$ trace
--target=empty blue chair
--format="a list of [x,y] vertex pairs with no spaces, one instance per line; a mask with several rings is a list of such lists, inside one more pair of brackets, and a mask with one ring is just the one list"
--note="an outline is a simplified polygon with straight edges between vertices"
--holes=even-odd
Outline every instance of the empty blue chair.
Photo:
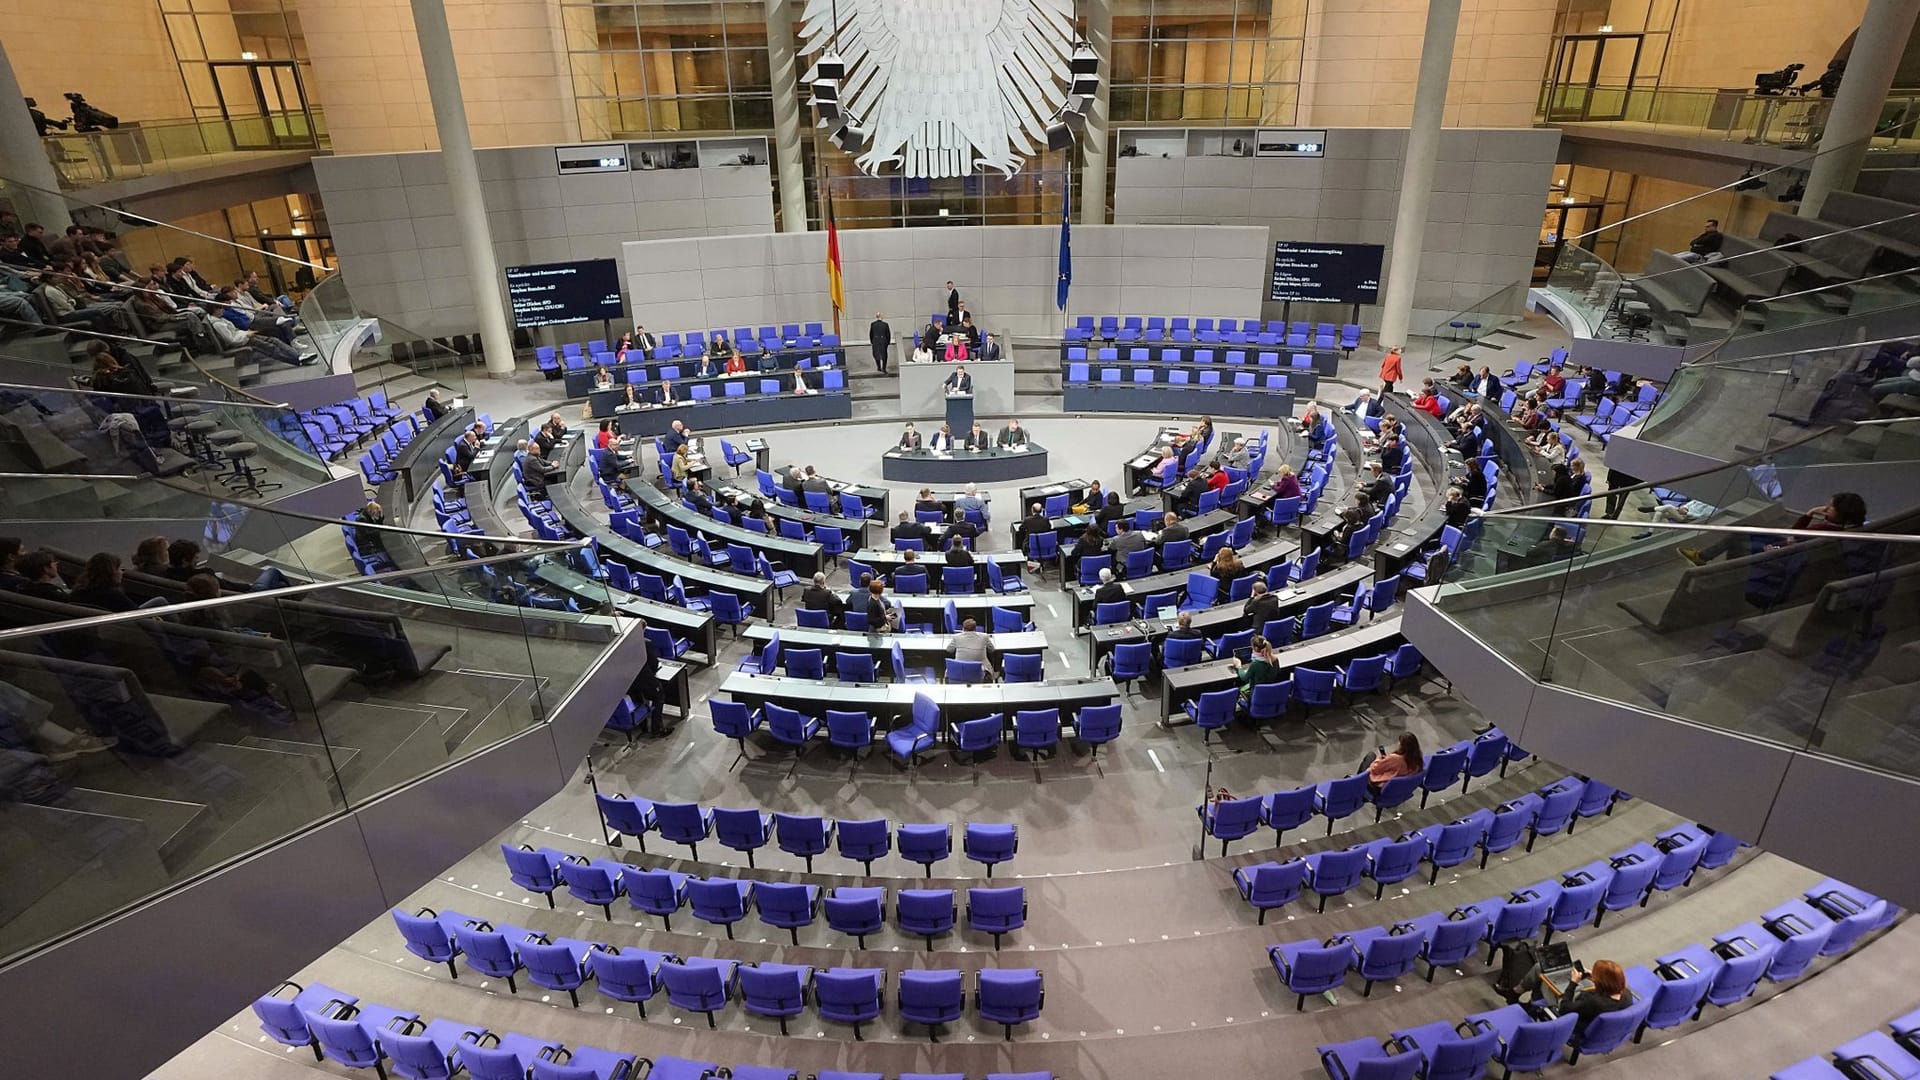
[[1462,779],[1462,793],[1466,793],[1473,778],[1487,775],[1497,768],[1503,768],[1506,761],[1510,743],[1506,735],[1495,732],[1476,738],[1469,746],[1469,754]]
[[1427,935],[1421,957],[1429,964],[1425,979],[1431,984],[1438,966],[1453,966],[1474,955],[1490,923],[1490,917],[1475,904],[1462,908],[1428,913],[1411,921]]
[[1545,941],[1550,941],[1555,933],[1571,931],[1584,926],[1598,915],[1599,907],[1611,882],[1612,871],[1602,862],[1571,873],[1562,879],[1562,888],[1548,917]]
[[1593,1017],[1583,1030],[1569,1037],[1568,1045],[1570,1050],[1567,1060],[1569,1065],[1575,1065],[1583,1054],[1606,1054],[1622,1045],[1639,1030],[1651,1007],[1651,999],[1634,994],[1632,1003],[1625,1008]]
[[1147,678],[1151,673],[1153,660],[1151,643],[1140,642],[1117,645],[1111,654],[1110,676],[1124,688],[1129,683]]
[[1027,904],[1023,885],[997,888],[970,888],[967,892],[966,914],[970,930],[992,934],[997,951],[1003,935],[1024,927],[1027,915]]
[[1261,823],[1274,830],[1274,846],[1279,846],[1284,832],[1307,822],[1318,812],[1316,808],[1316,789],[1309,785],[1298,788],[1266,795],[1262,800],[1261,813]]
[[875,733],[875,720],[869,713],[864,712],[829,710],[826,715],[826,726],[829,744],[838,749],[847,751],[857,758],[860,750],[871,747]]
[[1084,707],[1075,715],[1074,722],[1079,739],[1093,748],[1092,760],[1097,766],[1099,747],[1119,738],[1122,725],[1122,707],[1118,702],[1109,705]]
[[1260,827],[1261,797],[1251,796],[1246,798],[1215,800],[1197,808],[1207,834],[1222,842],[1221,855],[1225,855],[1231,841],[1249,836]]
[[[804,1009],[807,984],[813,972],[812,967],[763,961],[739,966],[736,976],[743,1009],[751,1014],[778,1020],[783,1035],[789,1034],[787,1023],[789,1019],[800,1014]],[[789,1075],[785,1070],[776,1075]]]
[[1571,1034],[1578,1017],[1573,1012],[1548,1020],[1538,1020],[1523,1006],[1517,1004],[1467,1016],[1465,1021],[1476,1026],[1483,1024],[1496,1033],[1501,1048],[1493,1056],[1511,1074],[1517,1072],[1537,1072],[1556,1060]]
[[1638,904],[1644,906],[1650,896],[1652,881],[1659,867],[1659,853],[1648,844],[1642,843],[1610,857],[1609,864],[1612,872],[1594,919],[1594,926],[1598,928],[1607,912],[1615,911]]
[[[1327,835],[1331,835],[1335,822],[1354,813],[1369,800],[1369,793],[1366,773],[1359,773],[1354,775],[1323,782],[1315,786],[1314,804],[1316,812],[1328,819]],[[1304,669],[1295,669],[1297,687],[1299,673]]]
[[502,923],[497,925],[482,921],[457,928],[455,940],[469,967],[491,978],[499,978],[507,981],[510,993],[517,994],[516,976],[523,968],[518,952],[518,945],[530,937],[538,937],[524,928]]
[[610,944],[588,953],[588,965],[599,993],[618,1001],[635,1004],[641,1018],[646,1016],[646,1004],[660,989],[659,966],[666,958],[666,954],[630,947],[620,949]]
[[1398,923],[1393,925],[1364,928],[1348,935],[1353,949],[1351,968],[1365,980],[1362,997],[1369,997],[1373,982],[1395,980],[1413,970],[1425,945],[1426,935],[1416,924]]
[[[731,960],[693,956],[664,962],[659,965],[659,974],[670,1003],[680,1008],[705,1014],[711,1029],[717,1027],[714,1014],[725,1006],[731,998],[737,964]],[[656,1059],[653,1075],[657,1075],[661,1059]]]
[[1777,942],[1769,936],[1761,940],[1734,938],[1717,941],[1714,945],[1692,944],[1676,952],[1657,958],[1657,962],[1662,968],[1684,975],[1702,973],[1710,977],[1703,1003],[1724,1008],[1745,1000],[1765,975],[1777,950]]
[[1344,982],[1352,954],[1352,946],[1343,939],[1331,945],[1312,940],[1268,947],[1268,956],[1283,985],[1297,996],[1296,1011],[1303,1011],[1306,996],[1334,990]]
[[[1540,934],[1560,890],[1557,882],[1542,882],[1511,893],[1493,915],[1485,936],[1488,951],[1487,962],[1491,963],[1496,950],[1500,945],[1515,941],[1530,940]],[[1488,901],[1488,907],[1499,901]]]
[[1419,868],[1429,847],[1426,837],[1414,834],[1404,839],[1385,838],[1361,846],[1366,854],[1366,874],[1376,881],[1376,899],[1382,898],[1386,885],[1395,884],[1412,876]]
[[788,929],[793,944],[798,945],[797,929],[813,923],[818,906],[819,886],[790,883],[761,881],[753,886],[754,903],[761,921],[771,926]]
[[734,938],[732,926],[745,918],[752,899],[754,883],[719,877],[692,879],[688,881],[688,900],[694,917],[723,927],[729,940]]
[[841,857],[861,862],[864,873],[871,875],[873,861],[892,851],[892,838],[889,822],[883,818],[858,820],[839,819],[836,823],[838,850]]
[[1542,835],[1554,835],[1566,829],[1570,824],[1580,799],[1584,785],[1576,779],[1571,778],[1543,791],[1544,797],[1529,828],[1528,851],[1532,850],[1536,839]]
[[1308,867],[1307,886],[1320,896],[1318,911],[1324,912],[1327,898],[1343,894],[1358,884],[1367,868],[1367,852],[1363,847],[1342,850],[1314,852],[1304,857]]
[[664,840],[689,846],[691,860],[698,861],[697,843],[711,835],[714,823],[713,811],[691,803],[655,803],[654,808],[659,831]]
[[477,1043],[488,1034],[487,1029],[444,1019],[436,1019],[426,1023],[424,1029],[416,1031],[409,1025],[407,1033],[390,1028],[374,1032],[380,1047],[389,1058],[391,1071],[405,1080],[446,1080],[460,1067],[456,1061],[458,1049],[463,1043]]
[[1021,710],[1014,715],[1015,746],[1030,751],[1035,757],[1040,756],[1043,751],[1050,755],[1058,744],[1060,733],[1059,709]]
[[873,683],[877,681],[875,660],[871,653],[838,651],[834,655],[834,664],[835,672],[841,682],[860,683]]
[[574,898],[591,905],[602,906],[605,919],[611,921],[610,906],[621,894],[620,880],[625,864],[615,860],[590,860],[577,855],[569,857],[564,866],[568,891]]
[[1318,704],[1331,707],[1334,703],[1334,695],[1338,680],[1337,672],[1304,667],[1296,667],[1291,670],[1294,687],[1294,698],[1302,703],[1304,709]]
[[879,1017],[882,1005],[884,969],[833,968],[825,971],[815,971],[813,978],[815,1004],[822,1019],[852,1025],[856,1040],[861,1040],[860,1026]]
[[932,952],[934,937],[951,932],[956,924],[957,910],[954,891],[950,889],[902,889],[897,892],[895,900],[895,917],[898,926],[903,932],[927,938],[927,951]]
[[745,853],[750,868],[754,867],[754,851],[770,842],[773,815],[753,808],[739,809],[713,808],[715,838],[722,846]]
[[963,833],[963,852],[965,857],[986,867],[987,877],[991,877],[994,866],[1012,860],[1017,853],[1018,841],[1017,827],[1012,824],[985,824],[968,822]]
[[319,983],[304,986],[289,979],[255,1001],[253,1008],[262,1029],[270,1038],[287,1046],[311,1048],[317,1060],[324,1060],[321,1051],[306,1018],[308,1013],[353,1006],[359,1001],[357,997]]
[[864,949],[864,937],[884,929],[886,916],[885,909],[886,889],[879,887],[841,887],[832,890],[823,901],[823,910],[829,927],[839,932],[855,936],[860,948]]
[[897,989],[897,998],[900,1017],[903,1023],[917,1023],[927,1026],[930,1041],[938,1043],[937,1028],[960,1020],[964,1010],[963,972],[956,970],[906,970],[901,972]]
[[[936,739],[940,724],[939,704],[926,694],[916,693],[909,723],[901,728],[888,732],[886,736],[887,748],[896,760],[911,766],[918,763],[920,753],[932,747]],[[891,648],[897,681],[915,681],[910,678],[901,678],[903,666],[900,644],[896,641]]]
[[[1833,931],[1835,924],[1803,903],[1796,901],[1779,906],[1766,914],[1759,925],[1781,942],[1767,975],[1768,981],[1783,982],[1798,977],[1821,952]],[[1738,930],[1746,930],[1752,924],[1747,924]]]
[[983,969],[977,974],[975,1010],[983,1020],[1004,1025],[1006,1040],[1011,1040],[1013,1026],[1037,1019],[1044,1005],[1043,975],[1037,969]]
[[644,835],[654,829],[656,824],[652,803],[647,800],[621,795],[612,796],[596,793],[595,800],[605,826],[612,838],[612,846],[618,847],[622,836],[633,836],[641,851],[646,852]]
[[1459,779],[1467,761],[1469,748],[1463,744],[1437,750],[1426,757],[1419,787],[1421,794],[1420,806],[1424,809],[1431,794],[1449,788]]
[[1634,1041],[1639,1042],[1647,1030],[1664,1030],[1692,1020],[1698,1015],[1714,973],[1710,971],[1684,971],[1661,965],[1657,973],[1638,966],[1626,969],[1627,981],[1635,997],[1647,1000],[1648,1007],[1645,1017],[1633,1035]]
[[579,1006],[578,989],[585,981],[587,974],[586,958],[596,947],[593,943],[565,937],[549,941],[528,941],[520,943],[518,950],[530,981],[544,988],[568,993],[575,1008]]
[[774,816],[776,844],[783,852],[803,858],[809,873],[813,870],[813,858],[828,851],[835,826],[831,820],[817,816],[784,814],[776,812]]
[[[1394,1031],[1391,1038],[1402,1048],[1425,1059],[1425,1065],[1420,1074],[1423,1080],[1478,1080],[1486,1074],[1487,1065],[1499,1046],[1499,1036],[1489,1025],[1474,1027],[1446,1021],[1438,1021],[1416,1028]],[[1467,1026],[1468,1034],[1458,1029]]]
[[768,701],[763,707],[767,717],[767,732],[777,741],[795,748],[796,758],[803,754],[821,728],[822,720],[818,717],[803,715],[797,711]]
[[1230,687],[1225,689],[1204,693],[1199,698],[1185,702],[1183,708],[1196,726],[1203,731],[1203,746],[1214,732],[1227,727],[1234,718],[1239,700],[1239,690]]
[[1243,898],[1259,912],[1258,922],[1263,925],[1267,911],[1293,902],[1302,891],[1306,878],[1307,869],[1305,861],[1297,858],[1284,863],[1271,861],[1233,869],[1233,879]]
[[982,756],[995,750],[1003,738],[1004,718],[1003,714],[994,714],[986,717],[952,723],[950,730],[950,741],[956,754],[968,754],[976,764]]
[[908,861],[922,865],[929,878],[935,863],[943,861],[951,856],[951,826],[947,824],[903,824],[898,827],[897,838],[900,855]]
[[1707,837],[1694,835],[1683,827],[1670,830],[1655,838],[1654,845],[1661,853],[1660,865],[1655,874],[1652,886],[1655,891],[1666,891],[1689,884],[1707,845]]
[[528,891],[544,895],[552,909],[554,905],[553,892],[564,883],[560,868],[567,854],[550,848],[535,849],[528,845],[513,846],[502,843],[501,847],[508,869],[510,878],[514,884]]
[[420,1020],[417,1014],[376,1004],[365,1004],[359,1006],[337,1005],[324,1012],[315,1011],[306,1014],[307,1023],[315,1040],[327,1059],[353,1069],[373,1068],[383,1078],[385,1053],[376,1041],[375,1034],[396,1024],[405,1029]]
[[645,869],[629,865],[622,869],[622,884],[630,905],[634,909],[663,918],[663,929],[671,930],[671,918],[685,902],[687,882],[691,876],[660,869]]
[[445,963],[453,979],[459,977],[453,961],[460,951],[455,941],[455,930],[468,921],[467,917],[451,911],[442,914],[429,907],[422,907],[418,913],[410,915],[398,909],[392,910],[392,916],[403,937],[405,946],[408,951],[432,963]]
[[1329,1080],[1414,1080],[1425,1060],[1421,1054],[1405,1049],[1395,1040],[1381,1041],[1370,1036],[1340,1043],[1320,1045],[1316,1048]]

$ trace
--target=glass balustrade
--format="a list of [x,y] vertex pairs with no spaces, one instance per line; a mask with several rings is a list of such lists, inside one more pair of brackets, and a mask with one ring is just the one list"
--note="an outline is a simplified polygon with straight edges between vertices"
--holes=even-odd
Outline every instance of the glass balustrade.
[[323,150],[330,147],[322,110],[316,105],[305,111],[287,111],[252,117],[163,119],[122,123],[117,129],[88,132],[51,132],[40,140],[64,190],[77,190],[111,182],[172,172],[268,154]]
[[[1651,488],[1592,498],[1479,519],[1451,577],[1436,591],[1439,610],[1530,677],[1616,702],[1912,776],[1920,776],[1920,682],[1912,681],[1912,657],[1920,641],[1920,536],[1893,535],[1920,523],[1913,515],[1869,520],[1865,529],[1829,532],[1824,517],[1845,518],[1826,466],[1860,432],[1832,430],[1779,453]],[[1914,430],[1879,442],[1888,452],[1920,452]]]
[[[1620,125],[1674,136],[1794,149],[1815,147],[1824,132],[1833,103],[1831,98],[1793,95],[1759,95],[1744,91],[1709,88],[1592,86],[1567,84],[1543,86],[1537,121],[1564,124]],[[1911,147],[1915,118],[1920,115],[1920,95],[1890,95],[1882,113],[1882,133],[1872,144],[1881,148]]]
[[[577,543],[529,544],[519,551],[404,570],[376,578],[280,587],[308,576],[295,558],[239,549],[208,552],[208,576],[182,581],[124,565],[112,571],[85,551],[49,553],[72,593],[49,587],[0,594],[0,839],[8,870],[0,879],[0,959],[13,957],[300,830],[335,817],[423,775],[541,725],[628,625],[585,569]],[[362,549],[444,551],[444,537],[357,525]],[[301,533],[313,524],[254,509],[254,536]],[[32,526],[13,525],[32,548]],[[113,613],[79,604],[140,608]]]

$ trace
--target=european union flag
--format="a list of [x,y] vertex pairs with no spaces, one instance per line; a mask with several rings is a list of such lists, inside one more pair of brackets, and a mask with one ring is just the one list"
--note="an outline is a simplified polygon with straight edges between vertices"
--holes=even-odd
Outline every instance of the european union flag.
[[1064,182],[1058,265],[1057,294],[1057,307],[1064,312],[1068,302],[1072,277],[1072,266],[1070,240],[1071,191],[1071,175],[1067,174]]

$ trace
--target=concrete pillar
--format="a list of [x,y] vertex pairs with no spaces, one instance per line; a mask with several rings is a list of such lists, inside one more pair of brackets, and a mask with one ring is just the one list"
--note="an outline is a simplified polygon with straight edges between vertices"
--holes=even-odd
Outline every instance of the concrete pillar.
[[[17,208],[23,223],[36,222],[45,226],[50,236],[59,236],[72,221],[65,201],[59,194],[58,178],[24,101],[22,92],[4,48],[0,48],[0,163],[4,163],[4,179],[14,182],[9,187],[18,200]],[[42,101],[41,108],[55,116],[60,110]]]
[[1806,185],[1799,212],[1803,217],[1818,218],[1829,193],[1853,189],[1865,158],[1870,137],[1878,121],[1920,9],[1920,0],[1870,0],[1857,34],[1839,90],[1835,98]]
[[[794,17],[792,0],[769,0],[766,6],[768,44],[775,125],[774,152],[783,232],[807,232],[808,228],[802,148],[803,128],[800,79],[805,73],[798,56],[793,29]],[[804,123],[812,124],[810,115]]]
[[1085,19],[1085,38],[1099,56],[1100,66],[1099,90],[1079,141],[1082,166],[1082,189],[1078,199],[1081,224],[1100,225],[1106,221],[1110,96],[1113,76],[1113,15],[1109,0],[1084,0],[1080,9]]
[[1389,348],[1405,346],[1421,258],[1459,18],[1462,0],[1429,0],[1415,99],[1407,144],[1378,334],[1382,346]]
[[510,378],[515,370],[512,333],[506,314],[498,268],[443,0],[410,0],[454,217],[464,251],[487,374],[494,379]]

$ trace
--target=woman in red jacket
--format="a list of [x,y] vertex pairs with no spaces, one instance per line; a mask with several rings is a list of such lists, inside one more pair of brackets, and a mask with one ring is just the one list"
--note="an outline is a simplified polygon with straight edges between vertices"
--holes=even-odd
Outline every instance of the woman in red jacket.
[[1403,378],[1401,349],[1397,347],[1388,351],[1382,361],[1380,376],[1382,380],[1382,395],[1393,392],[1395,383]]

